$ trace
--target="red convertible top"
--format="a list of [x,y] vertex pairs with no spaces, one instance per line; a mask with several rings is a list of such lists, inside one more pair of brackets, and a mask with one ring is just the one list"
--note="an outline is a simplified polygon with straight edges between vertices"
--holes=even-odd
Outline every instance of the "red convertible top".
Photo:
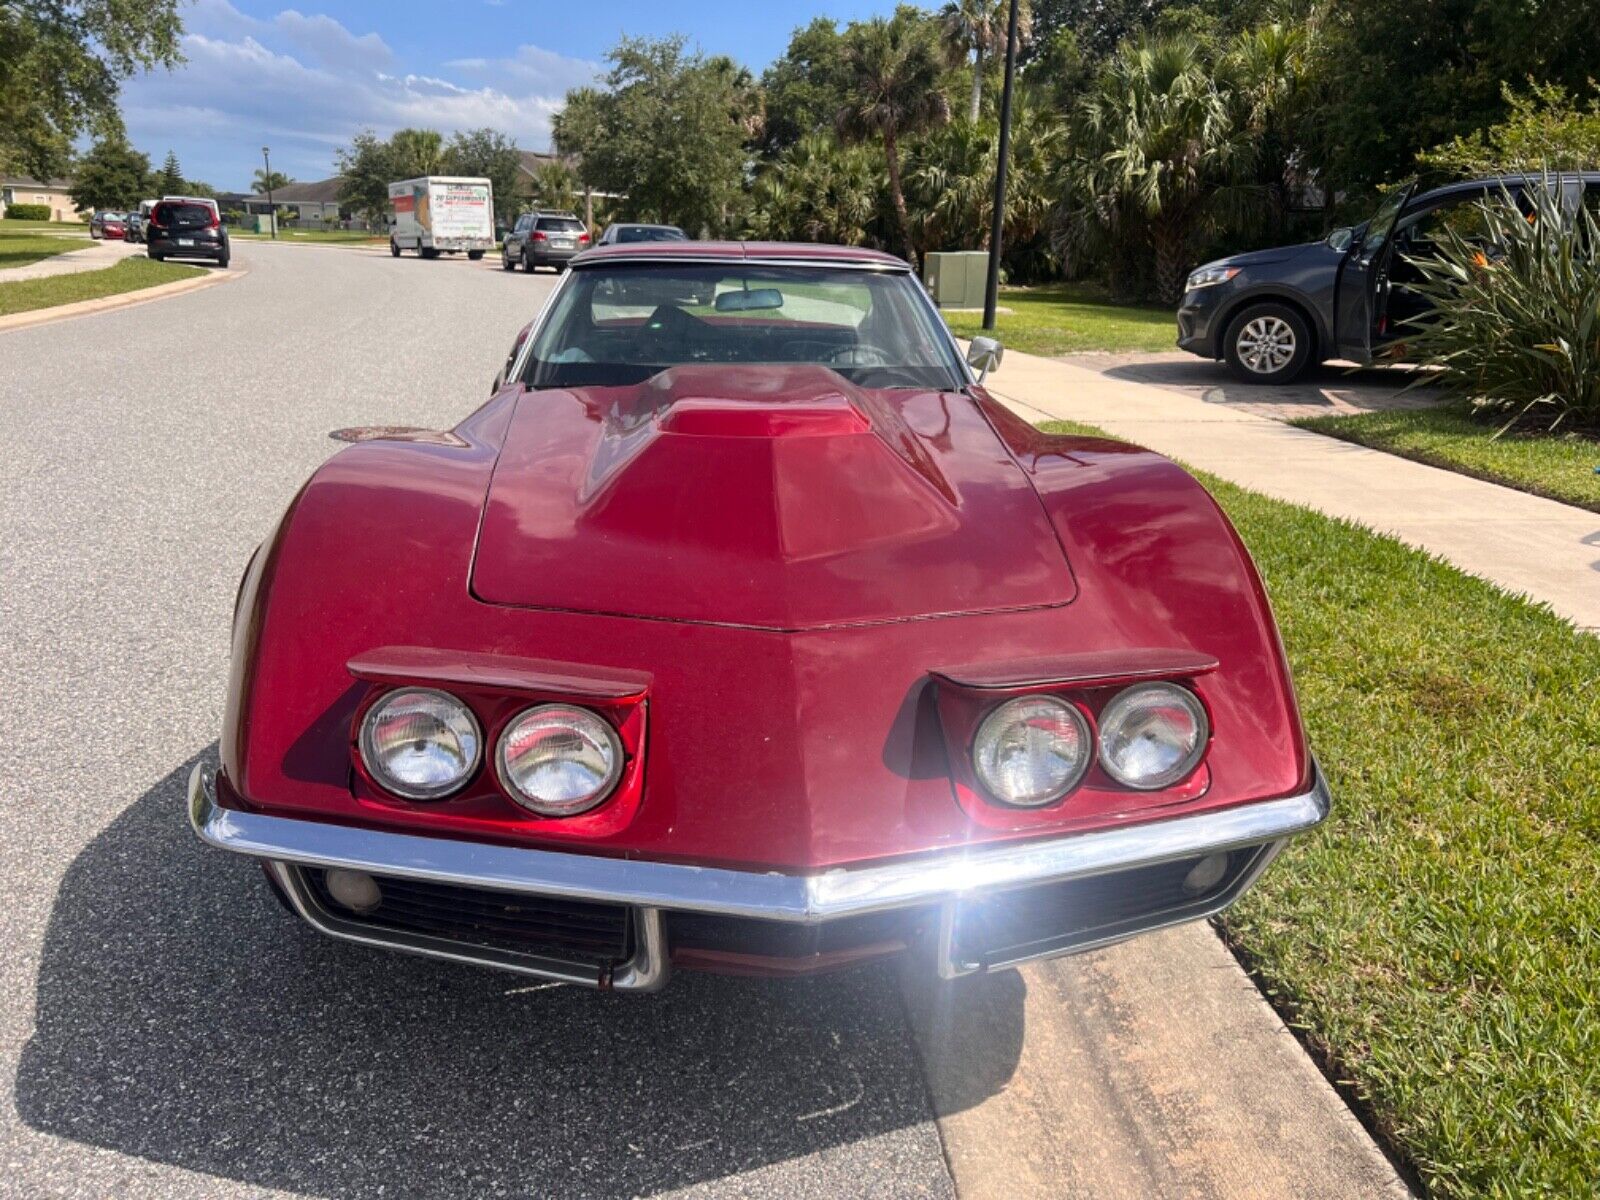
[[652,261],[673,260],[689,261],[734,259],[755,262],[802,262],[868,268],[910,270],[905,260],[882,252],[865,248],[809,243],[720,241],[617,243],[596,247],[575,257],[570,264],[575,267],[616,260]]

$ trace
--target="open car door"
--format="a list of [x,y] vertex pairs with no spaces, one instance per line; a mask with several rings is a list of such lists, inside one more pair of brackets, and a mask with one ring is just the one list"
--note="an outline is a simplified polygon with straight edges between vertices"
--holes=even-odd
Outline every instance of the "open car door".
[[1360,241],[1353,245],[1340,269],[1336,298],[1336,339],[1339,357],[1364,364],[1373,362],[1374,346],[1384,331],[1394,233],[1399,215],[1416,190],[1418,180],[1412,179],[1400,185],[1387,195],[1369,222]]

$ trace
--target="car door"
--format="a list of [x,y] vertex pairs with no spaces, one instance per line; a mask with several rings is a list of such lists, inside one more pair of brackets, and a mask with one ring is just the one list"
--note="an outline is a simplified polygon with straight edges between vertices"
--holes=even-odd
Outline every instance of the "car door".
[[515,258],[520,256],[526,237],[527,230],[531,227],[532,217],[527,214],[522,214],[517,220],[510,235],[506,238],[506,250],[508,258]]
[[1365,364],[1373,360],[1374,348],[1386,324],[1390,262],[1395,228],[1403,209],[1416,190],[1417,180],[1411,180],[1398,186],[1386,196],[1369,222],[1360,240],[1353,244],[1340,268],[1335,303],[1336,324],[1335,335],[1339,357]]

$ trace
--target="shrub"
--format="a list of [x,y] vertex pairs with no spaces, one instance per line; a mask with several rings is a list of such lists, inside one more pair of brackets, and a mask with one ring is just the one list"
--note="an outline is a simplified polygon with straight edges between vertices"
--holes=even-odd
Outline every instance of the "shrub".
[[17,203],[8,206],[4,214],[7,219],[38,221],[47,221],[51,219],[51,209],[47,204],[29,203]]
[[1507,171],[1584,170],[1600,168],[1600,98],[1581,103],[1560,86],[1530,81],[1528,93],[1519,93],[1504,81],[1500,89],[1509,111],[1504,120],[1470,137],[1460,137],[1418,155],[1419,164],[1465,179]]
[[1482,220],[1470,235],[1450,227],[1437,239],[1437,257],[1409,259],[1423,278],[1410,286],[1430,303],[1430,309],[1412,322],[1414,333],[1406,339],[1407,355],[1425,366],[1439,367],[1445,388],[1505,422],[1501,431],[1519,425],[1600,433],[1600,227],[1588,205],[1578,204],[1576,212],[1564,212],[1560,175],[1528,176],[1521,202],[1505,190],[1479,204]]

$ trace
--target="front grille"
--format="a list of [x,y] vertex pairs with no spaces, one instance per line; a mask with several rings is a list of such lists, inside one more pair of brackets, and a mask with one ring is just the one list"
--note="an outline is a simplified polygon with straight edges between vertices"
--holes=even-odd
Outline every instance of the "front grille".
[[625,906],[566,900],[375,875],[383,899],[372,911],[356,913],[338,903],[327,889],[325,871],[311,870],[302,873],[319,907],[338,922],[371,930],[442,939],[476,948],[487,948],[521,957],[554,959],[603,967],[627,960],[633,951],[631,910]]
[[956,915],[951,944],[951,959],[975,966],[996,965],[1113,940],[1149,928],[1213,911],[1232,895],[1264,850],[1255,847],[1229,853],[1227,866],[1217,883],[1197,894],[1184,890],[1184,879],[1201,858],[1187,858],[1158,865],[1012,891],[962,902]]

